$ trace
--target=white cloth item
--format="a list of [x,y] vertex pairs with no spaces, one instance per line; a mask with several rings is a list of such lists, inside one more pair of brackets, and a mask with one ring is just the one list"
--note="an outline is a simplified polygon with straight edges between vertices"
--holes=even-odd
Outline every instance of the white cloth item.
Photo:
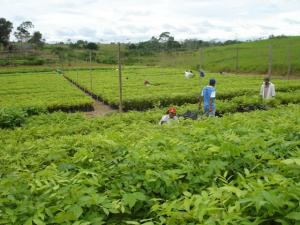
[[171,117],[167,114],[168,115],[164,115],[161,119],[159,123],[159,125],[162,125],[164,123],[168,123],[168,124],[172,122],[172,119],[174,121],[178,121],[178,117],[176,116],[172,117],[174,118],[169,118]]
[[263,83],[260,90],[260,95],[261,95],[263,99],[271,99],[269,98],[275,97],[276,93],[275,92],[275,86],[274,84],[270,82],[269,84],[268,93],[265,93],[265,84],[263,81]]
[[184,73],[185,77],[186,78],[188,79],[194,76],[194,74],[189,71],[185,71],[185,75]]

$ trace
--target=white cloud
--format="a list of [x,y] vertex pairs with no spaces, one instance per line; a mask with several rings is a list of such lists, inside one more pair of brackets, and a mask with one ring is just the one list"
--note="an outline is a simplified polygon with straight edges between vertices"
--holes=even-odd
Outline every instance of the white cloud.
[[108,1],[102,0],[20,0],[16,1],[0,0],[0,16],[10,20],[16,28],[22,21],[31,20],[37,29],[43,33],[47,41],[51,42],[82,39],[93,41],[109,42],[114,41],[134,41],[147,40],[154,36],[158,36],[161,32],[168,31],[177,39],[196,38],[207,40],[212,39],[249,39],[274,34],[299,35],[300,27],[300,0],[294,0],[171,0],[154,0],[150,1],[142,0],[112,0]]

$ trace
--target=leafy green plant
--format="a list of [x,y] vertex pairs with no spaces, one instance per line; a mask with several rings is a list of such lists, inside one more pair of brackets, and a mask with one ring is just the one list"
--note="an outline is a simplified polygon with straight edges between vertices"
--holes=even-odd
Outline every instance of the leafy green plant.
[[196,121],[184,120],[171,126],[161,126],[157,124],[162,112],[159,108],[145,113],[132,112],[91,119],[84,118],[81,114],[65,114],[61,112],[30,117],[23,126],[17,129],[0,129],[0,174],[0,224],[173,224],[297,224],[299,220],[299,164],[300,114],[299,105],[285,105],[266,111],[258,111],[225,115],[220,118],[208,118]]
[[25,119],[28,115],[26,112],[21,109],[13,108],[0,108],[0,128],[12,128],[18,126],[20,126],[25,120]]

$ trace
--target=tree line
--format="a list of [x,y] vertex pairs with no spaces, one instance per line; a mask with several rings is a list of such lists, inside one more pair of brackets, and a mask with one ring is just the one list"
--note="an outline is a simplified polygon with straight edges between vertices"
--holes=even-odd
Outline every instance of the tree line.
[[148,50],[156,51],[173,50],[181,50],[198,49],[202,47],[216,46],[240,43],[240,41],[234,40],[229,40],[224,42],[212,40],[213,41],[206,41],[195,39],[184,39],[186,40],[180,42],[175,40],[176,39],[172,36],[171,36],[170,32],[162,32],[158,37],[154,37],[154,36],[148,41],[141,42],[134,44],[135,43],[129,44],[128,48],[134,50],[141,50],[139,51]]
[[[39,48],[43,47],[45,43],[45,38],[44,40],[40,31],[35,31],[31,32],[31,31],[34,27],[33,23],[30,21],[24,21],[17,27],[14,33],[13,33],[15,37],[20,45],[21,48],[26,48],[25,43],[29,43],[33,45],[34,47]],[[13,23],[9,21],[4,18],[0,18],[0,46],[1,46],[5,49],[11,50],[15,48],[16,46],[11,42],[10,41],[10,36],[13,30]]]

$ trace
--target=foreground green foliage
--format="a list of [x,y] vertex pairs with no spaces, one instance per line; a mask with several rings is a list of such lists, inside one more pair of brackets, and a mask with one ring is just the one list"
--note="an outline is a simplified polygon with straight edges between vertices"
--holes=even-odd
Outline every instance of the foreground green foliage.
[[171,224],[296,224],[300,222],[299,213],[300,190],[299,186],[300,152],[300,108],[298,104],[262,112],[254,112],[207,119],[196,121],[186,120],[172,126],[159,126],[155,113],[131,113],[95,119],[84,119],[80,114],[70,115],[59,113],[31,117],[22,128],[11,130],[0,130],[0,171],[1,175],[0,186],[0,224]]
[[41,108],[30,107],[22,108],[11,108],[7,107],[9,108],[0,108],[0,128],[12,128],[17,126],[21,126],[22,124],[28,116],[36,115],[46,112],[46,110],[44,110]]

